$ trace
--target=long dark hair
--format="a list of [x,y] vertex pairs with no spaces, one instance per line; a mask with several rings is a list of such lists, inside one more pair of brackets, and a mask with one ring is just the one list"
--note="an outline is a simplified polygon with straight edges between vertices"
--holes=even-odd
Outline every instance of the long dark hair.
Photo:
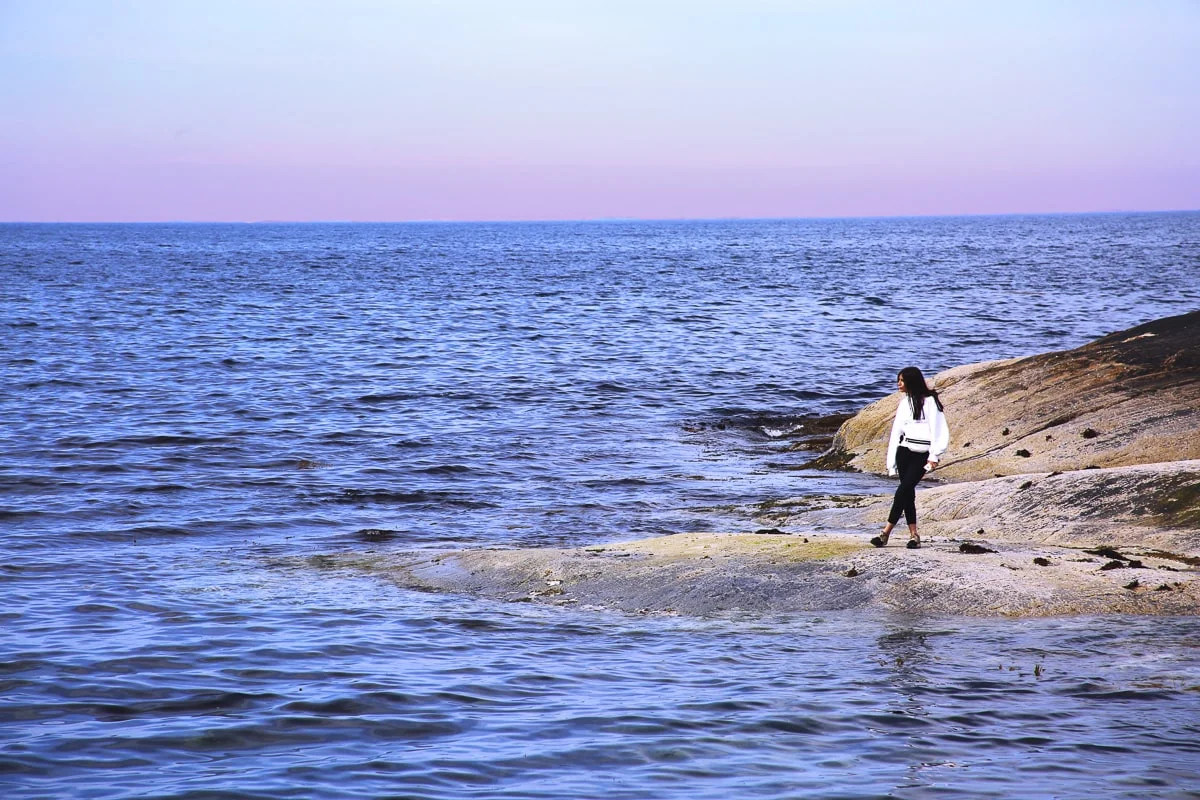
[[933,397],[939,410],[945,410],[937,392],[929,388],[921,370],[913,365],[903,368],[897,376],[902,379],[912,408],[912,416],[914,420],[923,418],[923,405],[925,397]]

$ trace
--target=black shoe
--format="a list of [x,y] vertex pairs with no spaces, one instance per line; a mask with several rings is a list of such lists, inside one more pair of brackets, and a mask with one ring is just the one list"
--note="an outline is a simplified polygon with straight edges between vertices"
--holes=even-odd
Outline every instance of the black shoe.
[[906,549],[918,549],[921,547],[921,543],[919,537],[917,538],[911,538],[906,544]]
[[886,545],[888,540],[888,536],[876,536],[870,539],[870,544],[877,548],[881,548]]

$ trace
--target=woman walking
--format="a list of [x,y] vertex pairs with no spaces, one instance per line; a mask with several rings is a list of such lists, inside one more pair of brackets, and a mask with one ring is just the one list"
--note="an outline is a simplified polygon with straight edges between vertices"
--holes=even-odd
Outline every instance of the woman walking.
[[905,518],[910,536],[906,546],[910,549],[920,548],[921,539],[917,532],[917,520],[915,504],[915,487],[928,471],[935,470],[949,443],[949,432],[943,412],[944,408],[936,392],[929,388],[922,373],[917,367],[909,366],[900,371],[897,380],[898,389],[903,393],[890,434],[887,457],[888,475],[900,477],[900,484],[896,491],[886,525],[880,534],[869,541],[876,547],[885,546],[892,531],[902,514]]

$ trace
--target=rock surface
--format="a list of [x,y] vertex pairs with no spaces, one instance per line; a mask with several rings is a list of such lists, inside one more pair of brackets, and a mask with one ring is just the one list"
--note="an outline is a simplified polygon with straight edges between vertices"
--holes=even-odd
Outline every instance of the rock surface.
[[[498,599],[640,612],[704,615],[874,608],[901,612],[982,616],[1036,616],[1078,614],[1200,614],[1200,311],[1116,333],[1074,350],[959,367],[939,374],[934,381],[946,405],[953,441],[943,465],[917,491],[924,547],[907,551],[902,527],[887,548],[875,549],[866,542],[884,523],[891,495],[816,499],[810,497],[766,501],[755,511],[762,533],[697,533],[572,549],[500,549],[321,556],[311,564],[378,573],[408,588],[473,594]],[[898,393],[871,405],[839,427],[831,449],[811,465],[883,472],[887,433],[899,399]]]
[[[1200,561],[1200,460],[1096,470],[1030,474],[918,489],[918,511],[922,536],[984,539],[1015,544],[1089,548],[1108,546],[1163,550]],[[860,499],[854,506],[803,511],[781,520],[777,512],[774,520],[783,524],[798,523],[818,529],[881,529],[891,504],[891,495]],[[786,508],[786,500],[775,508]]]
[[1196,570],[1174,556],[1153,555],[1143,549],[1107,554],[1060,546],[992,543],[991,552],[975,555],[962,552],[959,541],[937,540],[916,551],[903,549],[901,537],[882,550],[867,546],[865,537],[840,533],[813,533],[806,536],[683,534],[603,546],[569,549],[470,550],[367,556],[328,556],[315,559],[314,566],[356,569],[381,574],[404,588],[462,593],[502,600],[609,609],[633,613],[662,613],[706,616],[733,613],[770,613],[871,608],[905,613],[980,616],[1039,616],[1081,614],[1195,614],[1200,600]]
[[[1077,349],[959,367],[938,374],[932,381],[946,407],[953,441],[937,474],[945,481],[977,480],[1007,475],[1113,467],[1200,458],[1200,311],[1159,320],[1105,337]],[[813,466],[845,466],[867,472],[885,473],[887,438],[901,395],[897,392],[872,404],[842,425],[830,451],[816,461]]]

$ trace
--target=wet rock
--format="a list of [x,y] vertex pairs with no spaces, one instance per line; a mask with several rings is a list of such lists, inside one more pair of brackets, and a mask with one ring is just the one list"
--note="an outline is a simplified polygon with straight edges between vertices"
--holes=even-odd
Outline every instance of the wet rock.
[[962,542],[959,547],[959,552],[966,554],[978,554],[993,553],[998,552],[993,549],[980,545],[968,542]]
[[299,459],[297,463],[297,469],[302,470],[313,470],[329,466],[329,464],[325,462],[315,460],[303,459]]
[[366,541],[373,542],[378,542],[387,541],[395,538],[399,535],[399,531],[389,529],[373,528],[365,528],[356,532],[356,536]]
[[855,454],[842,449],[837,448],[835,439],[835,444],[821,455],[802,465],[805,469],[857,472],[861,471],[853,462]]
[[1051,562],[1047,559],[1043,557],[1035,557],[1032,562],[1036,565],[1046,567],[1051,566]]
[[1124,589],[1131,590],[1136,590],[1140,585],[1139,579],[1135,579],[1128,583],[1123,586]]
[[1108,571],[1116,569],[1123,569],[1126,565],[1122,561],[1112,560],[1103,565],[1098,569],[1101,571]]

